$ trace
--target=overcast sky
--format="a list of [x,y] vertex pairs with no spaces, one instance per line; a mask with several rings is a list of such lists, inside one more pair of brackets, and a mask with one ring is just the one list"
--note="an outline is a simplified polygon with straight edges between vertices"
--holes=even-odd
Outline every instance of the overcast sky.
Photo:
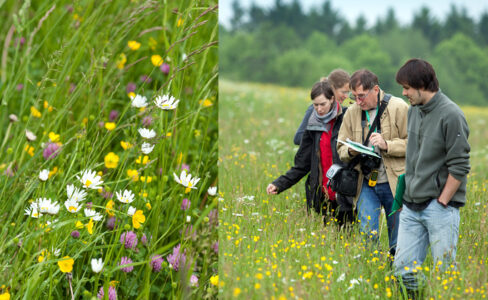
[[[377,18],[385,16],[388,8],[392,7],[398,20],[402,24],[410,24],[414,14],[418,12],[423,5],[429,8],[433,16],[442,21],[449,12],[452,4],[456,5],[458,9],[462,7],[466,8],[467,14],[477,22],[481,14],[488,11],[488,0],[403,0],[399,1],[377,0],[331,0],[331,6],[335,10],[349,21],[349,24],[353,25],[360,14],[364,15],[368,21],[367,26],[369,27],[375,24]],[[233,0],[219,0],[219,22],[224,24],[228,29],[232,15],[232,4]],[[264,8],[269,8],[274,6],[275,0],[239,0],[240,4],[244,9],[248,9],[253,2]],[[303,9],[306,13],[312,8],[319,8],[326,0],[300,0]],[[282,3],[291,3],[293,0],[282,0]]]

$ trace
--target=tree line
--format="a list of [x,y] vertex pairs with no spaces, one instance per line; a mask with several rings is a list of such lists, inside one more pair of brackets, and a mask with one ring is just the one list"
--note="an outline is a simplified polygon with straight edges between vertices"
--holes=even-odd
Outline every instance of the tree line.
[[363,68],[368,68],[377,74],[382,88],[390,93],[401,94],[401,89],[395,81],[395,73],[407,59],[414,57],[426,59],[434,65],[443,91],[460,104],[488,105],[488,56],[488,12],[483,12],[478,22],[468,16],[465,8],[459,8],[453,5],[443,22],[438,21],[427,7],[422,7],[415,13],[411,23],[406,25],[399,24],[393,9],[389,8],[385,17],[377,19],[374,25],[368,28],[365,16],[359,16],[351,25],[327,0],[317,9],[305,13],[297,0],[287,4],[280,0],[276,0],[274,6],[266,10],[253,3],[247,11],[240,6],[239,1],[235,0],[232,5],[233,11],[230,29],[220,25],[219,67],[222,77],[237,80],[264,82],[292,86],[311,87],[314,82],[336,68],[342,68],[350,72]]

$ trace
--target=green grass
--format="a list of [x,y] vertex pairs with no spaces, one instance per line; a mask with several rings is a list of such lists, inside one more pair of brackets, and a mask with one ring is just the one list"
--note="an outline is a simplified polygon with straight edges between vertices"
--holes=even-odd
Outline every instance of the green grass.
[[[181,1],[87,1],[0,1],[0,163],[0,296],[10,295],[14,299],[78,299],[96,297],[100,289],[114,286],[120,299],[194,298],[198,299],[215,297],[216,292],[209,279],[217,273],[217,253],[212,248],[218,239],[213,216],[217,203],[215,197],[208,194],[206,189],[217,184],[217,85],[218,71],[217,42],[218,34],[216,1],[185,0]],[[81,211],[71,214],[65,207],[67,185],[83,186],[77,178],[85,168],[98,172],[103,181],[103,190],[89,190]],[[33,218],[23,213],[38,198],[50,198],[61,206],[58,214]],[[150,127],[158,135],[149,142],[155,145],[146,164],[137,161],[145,155],[140,151],[143,140],[137,131],[145,117],[153,118]],[[173,173],[180,175],[183,166],[188,166],[190,174],[202,178],[189,193],[173,177]],[[167,257],[179,243],[186,256],[189,266],[181,266],[179,271],[169,268]],[[153,104],[154,97],[165,93],[181,100],[175,110],[161,110]],[[136,84],[134,93],[148,97],[149,106],[144,109],[132,107],[126,88],[130,82]],[[43,156],[44,148],[56,134],[62,149],[57,157],[47,160]],[[121,234],[133,230],[139,242],[135,250],[125,249],[119,241]],[[104,219],[94,222],[93,233],[88,232],[89,219],[82,211],[89,203]],[[75,259],[70,281],[57,264],[64,255]],[[127,212],[130,205],[145,215],[145,222],[137,229]],[[125,205],[117,200],[116,191],[131,190],[135,196],[134,202]],[[115,203],[113,212],[117,220],[115,230],[107,229],[106,224],[110,217],[106,208],[111,199]],[[134,270],[129,273],[122,272],[118,264],[123,256],[132,258]],[[152,63],[152,55],[159,55],[170,68],[168,75]],[[160,255],[165,261],[160,272],[152,271],[151,260],[152,255]],[[90,265],[91,259],[102,257],[105,266],[101,273],[94,273]],[[112,130],[107,130],[111,111],[119,112]],[[105,160],[111,151],[119,157],[113,168]],[[43,168],[52,172],[50,178],[44,182],[37,177]],[[136,51],[129,48],[128,41],[137,41],[141,45]],[[138,170],[139,180],[131,180],[128,170]],[[186,211],[180,208],[185,197],[192,204]],[[26,129],[38,137],[34,140],[26,140]],[[190,275],[198,276],[198,284],[191,286]],[[121,141],[132,143],[133,148],[123,149]],[[82,234],[77,240],[70,235],[76,229]],[[19,121],[11,122],[9,115],[15,115]],[[142,75],[152,78],[150,82],[141,80]],[[148,243],[144,245],[140,239],[147,236]],[[85,226],[76,228],[77,220]]]
[[[224,299],[230,298],[253,299],[397,299],[401,297],[401,292],[393,276],[387,257],[387,229],[383,218],[380,227],[380,245],[377,253],[368,247],[356,226],[349,232],[339,231],[332,219],[325,228],[317,214],[307,215],[305,205],[304,180],[278,196],[267,196],[265,189],[268,184],[291,167],[297,147],[293,145],[293,136],[310,101],[308,90],[287,88],[279,86],[233,82],[220,79],[219,87],[221,102],[219,109],[219,185],[223,194],[219,204],[220,221],[219,234],[220,243],[219,262],[220,296]],[[486,220],[488,212],[486,199],[488,153],[486,124],[487,108],[464,107],[471,131],[470,139],[472,171],[469,175],[467,205],[461,209],[460,237],[457,256],[458,270],[437,271],[429,255],[422,271],[427,276],[428,282],[425,292],[426,299],[478,299],[485,298],[488,287],[487,251],[488,245]]]

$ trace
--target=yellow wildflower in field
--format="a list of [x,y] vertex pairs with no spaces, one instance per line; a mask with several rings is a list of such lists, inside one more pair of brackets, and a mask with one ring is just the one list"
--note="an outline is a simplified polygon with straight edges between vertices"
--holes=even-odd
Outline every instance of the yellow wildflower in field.
[[119,56],[119,57],[116,62],[116,65],[118,69],[123,69],[125,65],[126,61],[127,63],[127,58],[125,54],[123,53],[122,52]]
[[148,210],[152,210],[150,209],[152,208],[150,203],[148,202],[147,201],[146,205],[145,205]]
[[255,283],[254,288],[257,290],[261,288],[261,285],[259,283]]
[[136,163],[139,164],[141,164],[141,162],[144,166],[145,165],[149,162],[149,157],[145,155],[144,157],[140,156],[136,159]]
[[10,295],[8,291],[5,292],[1,294],[0,295],[0,300],[10,300]]
[[261,280],[263,277],[264,276],[260,273],[257,273],[255,276],[256,279]]
[[34,147],[33,147],[29,145],[25,145],[27,146],[23,149],[31,156],[35,155],[34,154],[34,149],[35,151]]
[[139,179],[139,174],[137,170],[133,169],[129,169],[127,170],[127,174],[131,179],[132,181],[137,182]]
[[390,288],[386,288],[386,294],[387,298],[388,298],[392,297],[392,293]]
[[241,291],[241,289],[239,288],[235,288],[233,292],[233,297],[238,297],[240,295]]
[[109,200],[106,205],[106,211],[108,215],[112,217],[113,215],[114,217],[113,208],[115,204],[116,203],[112,200]]
[[163,64],[163,60],[161,56],[159,55],[152,55],[151,57],[151,61],[154,66],[158,67],[162,65]]
[[116,128],[116,124],[113,122],[106,122],[105,124],[105,128],[110,131],[111,131]]
[[149,183],[152,182],[152,177],[150,176],[140,176],[140,178],[141,182],[145,182]]
[[179,27],[183,24],[184,20],[180,18],[179,18],[177,22],[177,27]]
[[42,115],[39,110],[38,110],[33,106],[32,105],[30,109],[31,113],[31,114],[33,117],[40,118]]
[[210,281],[211,284],[215,286],[217,286],[219,283],[219,275],[213,275],[215,276],[211,276]]
[[85,225],[89,234],[92,235],[93,233],[93,227],[94,225],[92,217],[91,219],[90,217],[90,221]]
[[132,40],[128,42],[128,46],[131,50],[135,51],[139,49],[141,45],[142,44],[136,41]]
[[127,94],[130,99],[134,98],[135,96],[136,98],[136,94],[133,92],[131,92]]
[[112,169],[117,167],[119,160],[119,156],[112,152],[111,152],[107,154],[104,159],[106,169],[107,168]]
[[200,104],[204,107],[209,107],[213,105],[212,101],[207,98],[208,99],[200,100],[199,103]]
[[62,260],[58,261],[58,265],[61,272],[66,273],[67,273],[71,272],[73,268],[74,260],[68,256],[64,256]]
[[131,143],[123,141],[120,142],[120,143],[123,149],[126,150],[131,148],[134,146]]
[[146,219],[144,215],[142,210],[137,210],[132,217],[132,219],[133,227],[137,229],[140,228],[140,223],[144,223]]
[[53,141],[54,143],[59,141],[59,139],[60,135],[53,132],[49,132],[48,136],[52,143]]

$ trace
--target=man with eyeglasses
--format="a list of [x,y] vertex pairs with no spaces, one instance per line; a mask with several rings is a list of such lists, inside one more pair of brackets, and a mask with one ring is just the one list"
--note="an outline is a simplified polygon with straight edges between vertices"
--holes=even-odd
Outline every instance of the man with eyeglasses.
[[[387,94],[380,89],[377,76],[372,72],[366,69],[357,70],[351,77],[350,82],[351,93],[350,98],[356,101],[347,111],[344,116],[342,125],[340,129],[338,139],[342,141],[350,140],[370,147],[382,158],[378,159],[372,156],[358,153],[342,143],[337,143],[338,152],[341,160],[347,163],[360,154],[354,161],[360,161],[356,167],[359,172],[358,190],[354,202],[357,209],[361,233],[367,235],[370,242],[377,246],[379,238],[379,221],[382,207],[384,208],[387,218],[389,245],[389,255],[392,260],[395,254],[398,229],[398,213],[390,214],[399,175],[403,174],[405,169],[405,155],[407,140],[407,119],[408,105],[401,99]],[[374,120],[379,113],[379,121]]]

